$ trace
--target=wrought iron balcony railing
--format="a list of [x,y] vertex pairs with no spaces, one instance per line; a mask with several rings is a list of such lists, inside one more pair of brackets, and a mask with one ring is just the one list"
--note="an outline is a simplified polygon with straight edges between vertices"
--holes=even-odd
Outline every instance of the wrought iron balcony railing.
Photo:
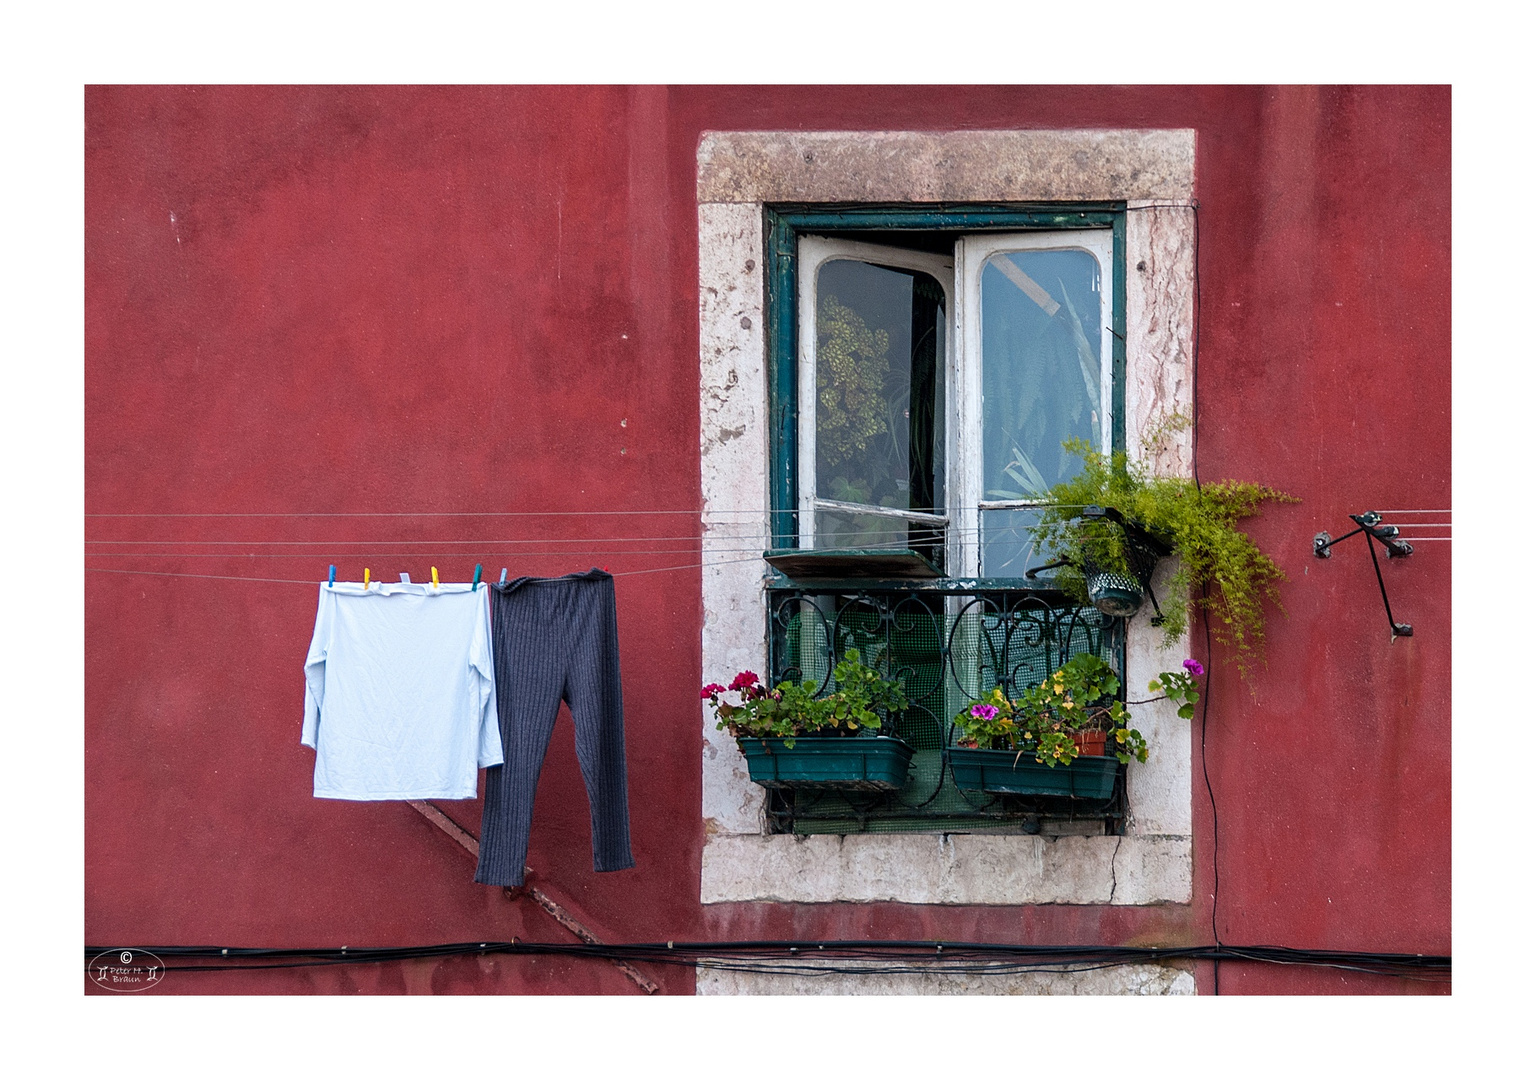
[[952,718],[966,702],[999,685],[1011,696],[1044,678],[1072,655],[1090,651],[1123,671],[1124,621],[1072,603],[1046,585],[1023,579],[898,581],[790,582],[780,578],[768,589],[769,675],[773,682],[810,679],[830,691],[833,666],[851,648],[868,665],[902,681],[911,706],[888,720],[886,733],[899,736],[916,749],[907,787],[886,796],[825,792],[772,792],[768,812],[774,830],[805,833],[907,832],[1120,832],[1125,812],[1123,767],[1112,798],[1101,802],[974,793],[958,790],[947,768],[946,748],[954,742]]

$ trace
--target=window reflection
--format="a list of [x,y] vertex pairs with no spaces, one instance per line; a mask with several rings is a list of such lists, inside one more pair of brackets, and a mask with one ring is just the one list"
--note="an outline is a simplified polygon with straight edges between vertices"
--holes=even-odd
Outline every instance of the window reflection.
[[[1097,259],[1086,250],[1068,249],[1006,252],[993,255],[984,266],[981,279],[982,358],[982,498],[987,501],[1024,500],[1042,497],[1052,486],[1077,474],[1082,462],[1062,446],[1069,438],[1085,439],[1100,449],[1105,418],[1102,330],[1106,320]],[[982,573],[1018,577],[1033,559],[1033,517],[1028,511],[985,511],[982,516]]]
[[819,498],[893,509],[943,513],[942,428],[935,418],[942,415],[942,380],[938,362],[943,355],[944,301],[941,285],[928,274],[840,258],[821,265],[817,286],[816,417],[816,491]]

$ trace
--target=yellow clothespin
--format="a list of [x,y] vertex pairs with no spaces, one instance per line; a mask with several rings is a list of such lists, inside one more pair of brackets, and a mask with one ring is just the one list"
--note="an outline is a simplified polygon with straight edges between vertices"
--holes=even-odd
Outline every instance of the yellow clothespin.
[[436,590],[439,586],[439,580],[438,569],[434,566],[431,567],[431,572],[433,587]]
[[363,578],[363,587],[366,592],[368,590],[370,581],[370,569],[365,567]]

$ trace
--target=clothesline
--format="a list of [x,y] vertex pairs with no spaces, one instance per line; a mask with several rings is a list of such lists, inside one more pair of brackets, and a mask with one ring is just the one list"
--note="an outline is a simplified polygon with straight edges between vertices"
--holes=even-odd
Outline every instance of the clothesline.
[[[386,559],[465,558],[487,556],[504,556],[518,559],[602,556],[637,556],[687,554],[729,554],[754,552],[760,556],[763,550],[762,544],[749,547],[711,548],[702,553],[698,547],[637,550],[614,549],[528,550],[505,551],[475,549],[450,552],[408,551],[381,552],[377,551],[357,552],[328,547],[325,553],[329,557],[353,560]],[[251,553],[233,552],[211,553],[155,552],[87,552],[88,558],[140,558],[231,559],[292,559],[313,560],[318,556],[314,553]],[[895,550],[903,550],[892,545],[886,545]]]
[[[279,579],[238,575],[218,575],[160,571],[86,567],[86,572],[96,572],[150,576],[189,578],[213,580],[300,584],[313,586],[325,584],[325,581],[308,578],[298,579]],[[649,568],[640,570],[613,572],[610,576],[621,577],[681,570],[700,569],[711,566],[755,561],[755,557]]]
[[[141,514],[85,514],[87,518],[121,519],[252,518],[409,518],[464,517],[487,518],[520,517],[637,517],[686,513],[700,519],[701,523],[725,526],[758,526],[774,512],[761,508],[751,510],[659,511],[514,512],[510,513],[319,513]],[[942,516],[946,514],[967,510],[976,511],[978,507],[964,503],[935,507],[902,507],[898,508],[871,506],[868,511],[843,507],[821,507],[821,512],[877,515],[884,511]],[[1031,506],[982,508],[982,512],[1052,508],[1081,508],[1087,504],[1050,504],[1042,502]],[[711,522],[712,518],[737,516],[743,520]]]
[[[85,513],[86,518],[359,518],[480,517],[580,517],[678,515],[706,516],[713,515],[765,515],[772,512],[765,507],[733,508],[699,508],[681,509],[550,510],[530,511],[444,511],[346,512],[316,511],[288,512],[136,512]],[[1376,511],[1384,515],[1421,514],[1452,514],[1452,509],[1392,509]],[[962,509],[960,504],[951,504],[942,509]]]
[[[534,538],[420,539],[385,538],[308,540],[144,539],[136,538],[86,539],[85,544],[157,547],[325,547],[369,545],[420,546],[428,545],[457,546],[480,544],[507,545],[614,543],[710,542],[714,540],[744,541],[756,538],[766,539],[774,535],[768,529],[717,536],[702,534],[609,537],[605,536],[544,537]],[[1048,527],[1041,525],[998,523],[981,523],[976,527],[982,532],[1042,532]],[[905,539],[911,527],[924,528],[922,522],[911,526],[858,530],[861,536],[888,536]],[[1419,522],[1400,526],[1403,530],[1452,528],[1452,522]]]

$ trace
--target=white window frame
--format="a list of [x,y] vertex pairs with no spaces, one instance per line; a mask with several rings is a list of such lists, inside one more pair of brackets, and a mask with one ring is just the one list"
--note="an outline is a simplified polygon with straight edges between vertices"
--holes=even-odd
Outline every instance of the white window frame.
[[958,573],[967,576],[981,575],[981,510],[1040,505],[1037,500],[986,500],[983,482],[981,449],[983,404],[981,277],[989,258],[999,253],[1020,251],[1081,250],[1096,259],[1101,280],[1100,403],[1100,447],[1107,449],[1113,447],[1113,340],[1110,325],[1114,279],[1113,234],[1110,228],[1097,229],[975,234],[962,237],[956,245],[955,265],[959,299],[955,314],[956,340],[961,343],[957,375],[956,416],[958,479],[952,501],[961,510],[957,521],[959,541]]
[[[764,205],[780,203],[1008,203],[1124,201],[1126,212],[1126,438],[1128,451],[1138,455],[1142,436],[1171,411],[1190,408],[1192,385],[1194,132],[1187,130],[828,132],[707,132],[699,144],[697,184],[699,236],[701,485],[703,512],[703,676],[713,680],[743,669],[764,670],[767,649],[763,564],[739,553],[755,539],[766,547],[769,520]],[[901,834],[798,837],[766,833],[762,790],[751,783],[734,742],[703,709],[701,903],[896,901],[913,904],[1189,904],[1193,888],[1191,726],[1169,707],[1137,710],[1153,755],[1128,769],[1129,814],[1124,836],[1090,837]],[[1159,633],[1142,613],[1127,631],[1127,684],[1140,685],[1188,654],[1158,649]],[[1187,431],[1163,443],[1145,461],[1155,472],[1188,476],[1192,449]]]
[[[799,540],[802,548],[816,547],[815,522],[817,509],[843,509],[859,513],[944,526],[949,541],[953,546],[952,516],[849,504],[819,498],[816,489],[816,415],[817,368],[816,291],[821,266],[832,260],[848,259],[924,272],[935,278],[944,291],[949,322],[945,329],[944,352],[937,363],[946,381],[945,402],[952,402],[956,385],[952,359],[954,352],[954,262],[952,258],[877,244],[807,235],[798,240],[798,350],[797,411]],[[953,419],[946,419],[945,488],[947,502],[955,479]]]

